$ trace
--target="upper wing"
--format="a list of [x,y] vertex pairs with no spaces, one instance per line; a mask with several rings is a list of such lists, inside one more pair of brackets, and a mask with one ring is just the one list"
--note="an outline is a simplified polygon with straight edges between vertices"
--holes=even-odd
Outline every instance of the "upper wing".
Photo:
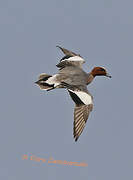
[[75,140],[76,141],[77,141],[83,130],[87,121],[89,115],[93,108],[93,98],[89,92],[88,91],[86,87],[81,88],[83,89],[79,89],[71,90],[73,89],[68,89],[68,91],[71,97],[75,103],[74,116],[74,122],[73,133]]
[[61,51],[62,49],[62,51],[65,55],[78,56],[76,55],[80,56],[80,55],[75,53],[71,51],[66,49],[59,46],[55,46],[58,47]]
[[59,46],[56,47],[58,47],[62,50],[65,55],[56,66],[60,68],[61,69],[67,66],[77,66],[81,67],[84,62],[85,64],[85,61],[80,55],[66,49]]

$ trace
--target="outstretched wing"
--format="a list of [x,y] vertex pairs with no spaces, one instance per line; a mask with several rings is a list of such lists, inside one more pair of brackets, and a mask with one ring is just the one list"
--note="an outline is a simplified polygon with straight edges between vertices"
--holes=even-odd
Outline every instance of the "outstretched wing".
[[75,103],[74,116],[73,133],[75,140],[76,141],[77,141],[83,130],[87,121],[89,115],[93,108],[93,99],[92,95],[88,92],[87,87],[84,87],[81,89],[82,88],[78,89],[76,87],[75,91],[74,89],[68,89],[68,91],[72,99]]
[[82,64],[86,62],[85,61],[80,55],[66,49],[59,46],[56,46],[60,48],[65,55],[56,66],[60,68],[61,69],[67,66],[77,66],[82,67]]
[[80,55],[75,53],[71,51],[66,49],[59,46],[55,46],[58,47],[65,55],[78,56],[76,55],[80,56]]

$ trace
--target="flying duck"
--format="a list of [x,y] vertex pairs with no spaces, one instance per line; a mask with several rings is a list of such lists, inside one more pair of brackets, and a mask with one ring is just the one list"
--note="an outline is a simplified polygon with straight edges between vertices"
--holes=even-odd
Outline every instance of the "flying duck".
[[56,66],[59,68],[59,72],[57,74],[51,75],[43,73],[44,74],[40,74],[37,82],[34,82],[39,86],[41,90],[45,90],[47,91],[52,90],[56,88],[64,88],[67,90],[75,104],[74,113],[73,133],[75,140],[76,141],[77,141],[82,132],[84,128],[90,113],[92,111],[93,107],[93,98],[87,88],[87,85],[91,83],[96,76],[105,76],[111,78],[111,77],[107,72],[105,68],[101,67],[94,67],[90,73],[86,73],[82,68],[83,63],[85,63],[85,61],[80,55],[66,49],[59,46],[57,46],[65,55]]

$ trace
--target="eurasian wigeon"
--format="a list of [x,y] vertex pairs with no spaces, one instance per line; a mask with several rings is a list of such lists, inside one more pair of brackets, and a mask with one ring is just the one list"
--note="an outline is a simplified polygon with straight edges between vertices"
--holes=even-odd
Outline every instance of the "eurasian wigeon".
[[35,83],[39,85],[40,89],[49,91],[50,90],[57,88],[66,88],[69,93],[72,99],[75,103],[74,116],[74,122],[73,133],[75,140],[76,141],[77,141],[83,130],[87,121],[89,115],[93,108],[93,98],[92,96],[87,89],[87,85],[91,83],[96,76],[105,76],[111,78],[111,77],[103,67],[94,67],[90,73],[86,73],[82,68],[82,64],[86,62],[85,61],[80,55],[66,49],[59,46],[56,46],[61,49],[65,55],[56,66],[59,68],[59,72],[57,74],[53,75],[45,74],[46,73],[40,74],[38,81]]

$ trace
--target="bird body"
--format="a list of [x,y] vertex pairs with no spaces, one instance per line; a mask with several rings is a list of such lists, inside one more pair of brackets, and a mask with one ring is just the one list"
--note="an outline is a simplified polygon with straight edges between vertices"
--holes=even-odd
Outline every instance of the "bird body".
[[95,76],[104,76],[111,77],[104,68],[100,67],[95,67],[90,73],[86,73],[82,68],[82,65],[85,61],[80,55],[66,49],[58,46],[63,52],[65,55],[56,66],[59,68],[59,72],[57,74],[53,75],[49,75],[44,73],[40,75],[38,81],[36,82],[40,87],[40,89],[49,91],[50,90],[57,88],[63,88],[67,89],[72,99],[75,103],[74,116],[74,125],[73,132],[75,140],[76,141],[77,141],[83,130],[87,121],[89,115],[93,108],[93,98],[91,94],[89,92],[87,88],[87,85],[91,83],[93,80]]

